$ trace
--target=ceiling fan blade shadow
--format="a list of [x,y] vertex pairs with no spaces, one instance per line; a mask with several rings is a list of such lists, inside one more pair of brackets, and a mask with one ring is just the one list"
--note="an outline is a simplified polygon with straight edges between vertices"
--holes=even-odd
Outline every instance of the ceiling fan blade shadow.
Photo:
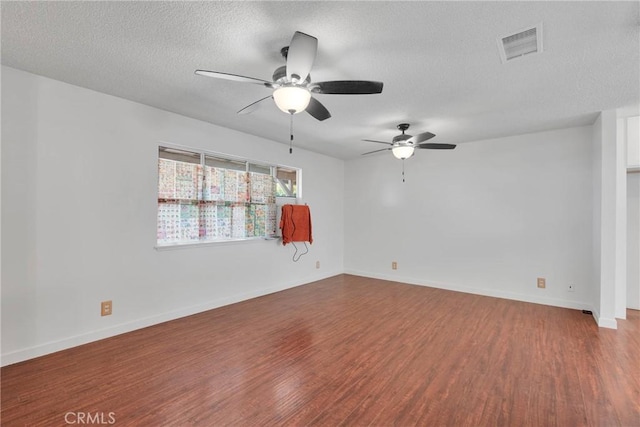
[[314,37],[304,33],[296,31],[293,36],[287,52],[286,73],[288,78],[293,81],[302,82],[306,79],[310,72],[316,57],[318,40]]
[[317,93],[326,94],[377,94],[382,92],[383,86],[383,82],[369,81],[346,80],[342,81],[332,81],[318,82],[313,84],[312,91]]
[[393,145],[392,143],[388,142],[373,140],[367,139],[363,139],[362,141],[378,143],[389,145]]
[[202,70],[196,70],[195,73],[197,75],[222,79],[240,82],[258,84],[271,88],[273,87],[273,82],[268,81],[260,79],[227,73],[218,72],[214,71]]
[[328,110],[324,107],[325,106],[313,97],[311,97],[310,101],[306,109],[306,112],[316,119],[320,121],[326,120],[331,117],[331,115]]
[[416,145],[417,148],[424,149],[438,149],[442,150],[447,149],[455,149],[456,145],[454,144],[438,143],[424,143]]
[[249,114],[251,113],[260,107],[262,101],[272,98],[272,94],[250,104],[238,111],[237,114]]
[[422,142],[430,139],[436,136],[434,134],[430,132],[425,132],[420,134],[413,136],[406,141],[414,144],[418,144]]
[[362,155],[366,155],[375,153],[383,151],[387,151],[392,149],[390,146],[389,148],[385,148],[368,152],[360,154]]

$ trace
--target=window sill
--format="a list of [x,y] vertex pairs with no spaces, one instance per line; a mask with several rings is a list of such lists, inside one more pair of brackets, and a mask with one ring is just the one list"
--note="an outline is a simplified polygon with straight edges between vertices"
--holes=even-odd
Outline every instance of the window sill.
[[184,249],[199,247],[235,244],[241,244],[250,242],[269,241],[277,241],[281,239],[280,235],[270,237],[254,237],[238,239],[221,240],[197,242],[179,243],[173,243],[160,245],[156,245],[154,248],[158,251],[166,251]]

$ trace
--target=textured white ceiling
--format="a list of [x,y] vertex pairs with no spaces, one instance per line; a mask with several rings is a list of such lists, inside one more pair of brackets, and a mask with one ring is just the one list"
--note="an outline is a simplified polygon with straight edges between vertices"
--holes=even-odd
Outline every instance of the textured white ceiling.
[[[271,80],[273,70],[284,63],[279,53],[297,29],[319,38],[319,50],[312,74],[313,81],[356,79],[384,81],[383,94],[359,96],[316,95],[333,116],[321,123],[305,113],[294,116],[296,145],[337,157],[352,158],[378,147],[361,139],[389,140],[399,132],[394,127],[401,122],[411,122],[410,135],[430,130],[438,136],[431,141],[457,143],[568,126],[591,124],[600,110],[640,104],[640,15],[638,2],[186,2],[124,1],[81,2],[2,2],[2,64],[288,144],[289,118],[270,103],[250,115],[236,115],[237,110],[270,93],[260,86],[195,76],[194,69],[206,69]],[[501,64],[496,38],[541,22],[544,26],[544,52]]]

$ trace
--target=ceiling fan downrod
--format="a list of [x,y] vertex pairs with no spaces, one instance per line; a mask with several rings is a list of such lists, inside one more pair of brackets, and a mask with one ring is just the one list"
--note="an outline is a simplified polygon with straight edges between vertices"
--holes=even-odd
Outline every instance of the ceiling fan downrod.
[[410,124],[406,123],[402,123],[398,125],[397,124],[397,128],[402,131],[402,134],[404,134],[406,130],[410,127]]

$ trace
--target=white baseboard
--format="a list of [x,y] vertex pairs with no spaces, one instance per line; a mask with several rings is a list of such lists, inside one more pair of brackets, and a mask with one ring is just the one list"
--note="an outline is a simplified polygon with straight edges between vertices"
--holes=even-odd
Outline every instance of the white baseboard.
[[[592,306],[586,303],[575,302],[560,299],[539,297],[504,291],[463,286],[449,283],[436,282],[427,280],[418,280],[413,278],[394,275],[380,274],[375,274],[354,270],[347,269],[344,274],[350,274],[367,277],[429,287],[479,295],[539,304],[581,310],[587,310],[595,312]],[[611,326],[602,326],[606,328]]]
[[319,272],[298,281],[293,281],[276,286],[217,299],[204,303],[124,323],[111,327],[74,336],[3,354],[1,358],[0,366],[5,366],[114,336],[217,308],[227,305],[277,292],[341,274],[351,274],[366,277],[467,293],[566,308],[592,311],[596,323],[599,327],[617,329],[616,319],[601,318],[596,310],[588,304],[557,299],[536,297],[515,293],[495,290],[469,287],[448,283],[442,283],[394,275],[376,274],[355,270],[348,269],[344,271]]
[[6,366],[45,355],[136,330],[221,307],[254,298],[266,295],[338,275],[343,272],[334,272],[317,273],[307,277],[302,281],[293,281],[276,286],[217,299],[204,303],[163,313],[156,315],[127,322],[107,328],[85,333],[3,354],[1,358],[0,366]]
[[600,327],[612,329],[617,329],[617,320],[614,318],[602,318],[597,310],[592,310],[593,316],[596,322],[596,324]]

